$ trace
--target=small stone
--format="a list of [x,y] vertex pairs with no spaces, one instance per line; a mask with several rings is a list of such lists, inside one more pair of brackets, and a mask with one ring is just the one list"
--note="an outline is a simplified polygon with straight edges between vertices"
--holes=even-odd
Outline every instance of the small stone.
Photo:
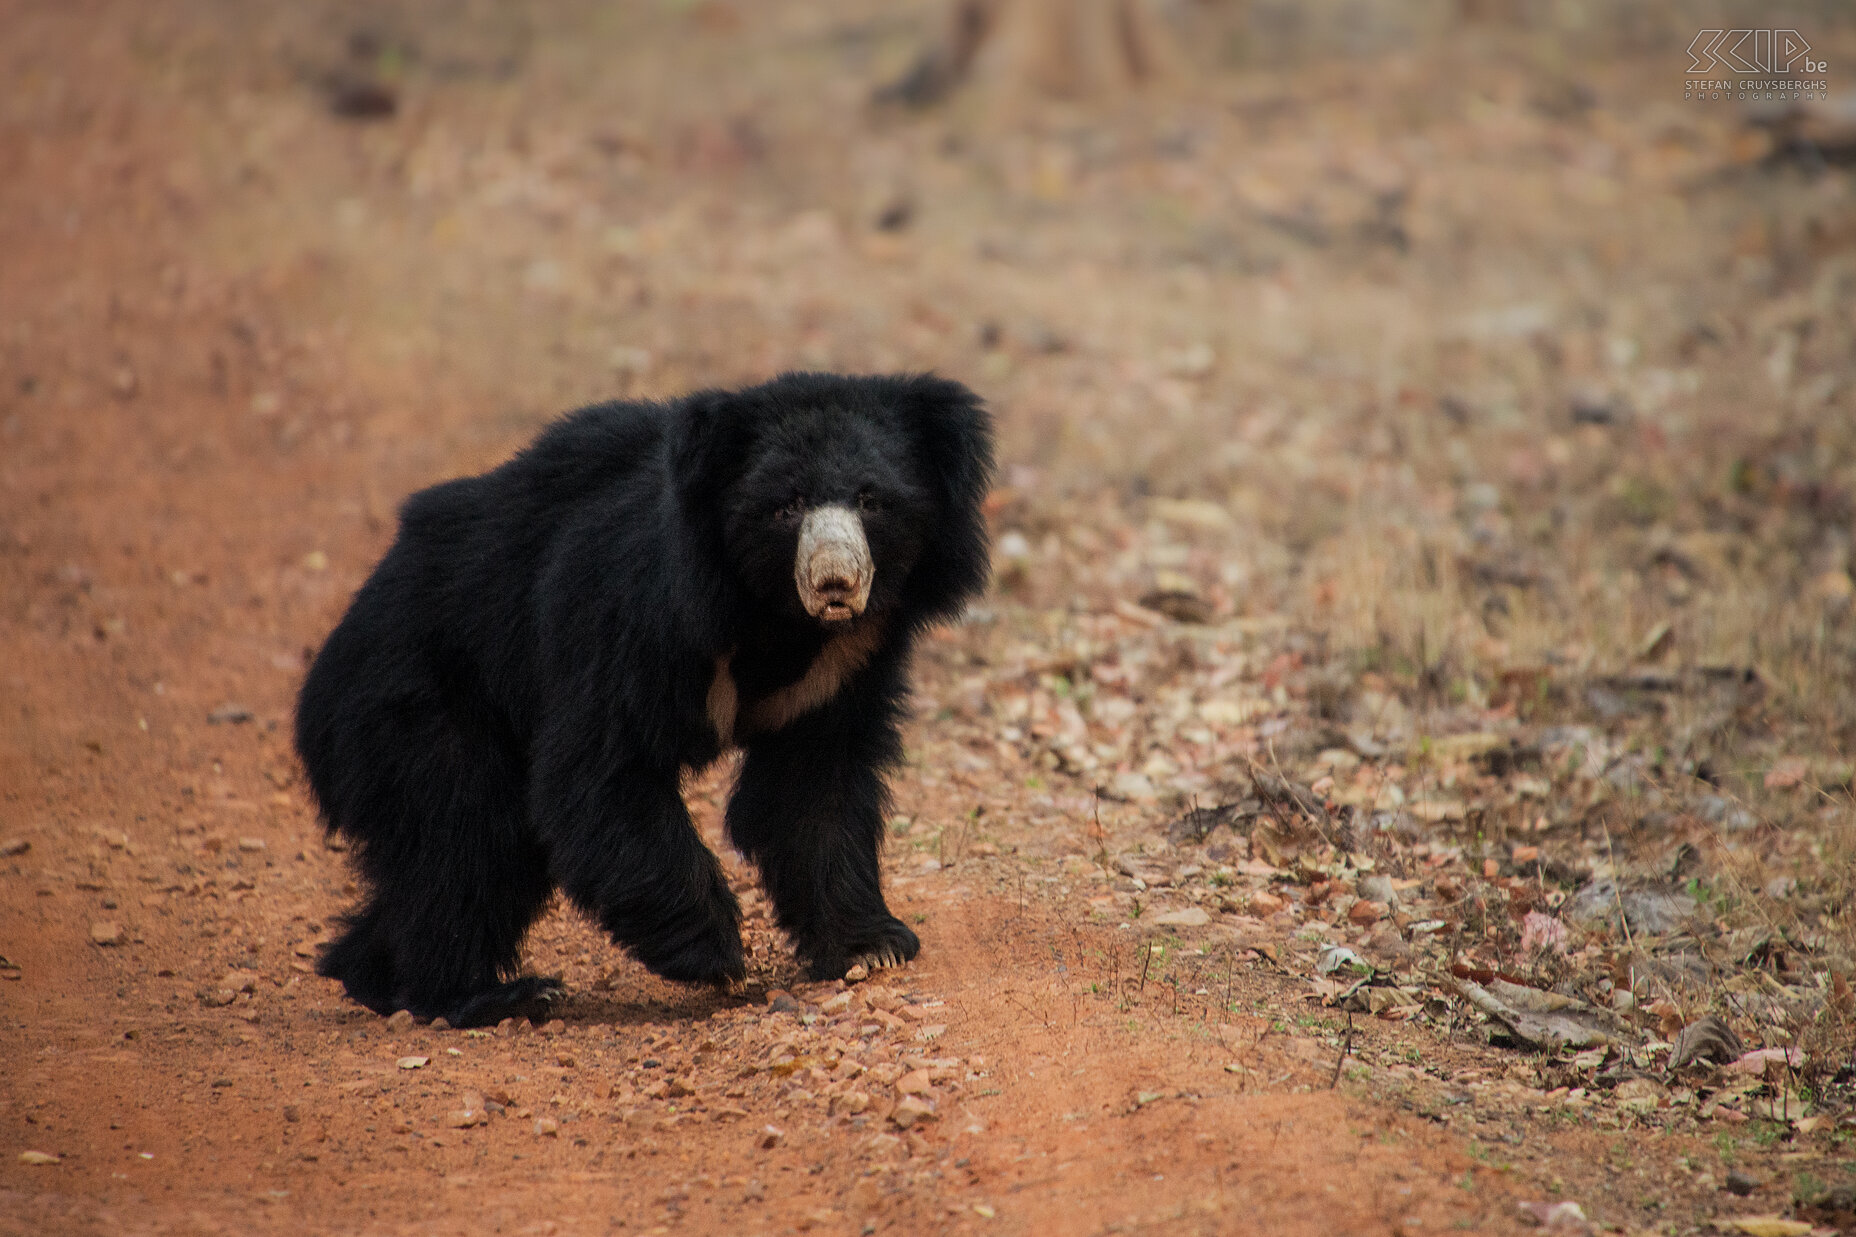
[[847,991],[838,993],[821,1003],[820,1012],[826,1015],[832,1015],[847,1011],[850,1007],[853,995]]
[[1551,1232],[1590,1233],[1590,1224],[1579,1204],[1571,1201],[1552,1202],[1522,1202],[1517,1205],[1517,1217],[1523,1224],[1536,1226]]
[[535,1135],[549,1137],[558,1137],[559,1125],[556,1120],[546,1117],[539,1117],[534,1120],[532,1128]]
[[209,1008],[219,1008],[231,1005],[236,1001],[239,994],[235,989],[222,987],[203,990],[197,994],[201,1004]]
[[402,1070],[413,1070],[425,1067],[429,1062],[430,1058],[426,1056],[407,1056],[397,1059],[397,1067]]
[[556,1018],[544,1023],[539,1029],[542,1034],[552,1036],[561,1035],[566,1029],[566,1025],[563,1019]]
[[937,1039],[946,1032],[947,1028],[946,1024],[931,1024],[919,1028],[916,1032],[914,1037],[916,1041],[927,1042]]
[[870,972],[868,967],[862,963],[858,963],[851,966],[845,973],[844,978],[847,983],[857,983],[868,979]]
[[901,1099],[889,1116],[890,1121],[899,1128],[906,1130],[922,1122],[935,1119],[935,1114],[933,1105],[913,1095]]
[[858,1115],[868,1110],[871,1103],[871,1097],[867,1092],[853,1090],[845,1092],[834,1098],[832,1105],[833,1111],[851,1115]]
[[672,1077],[666,1080],[665,1093],[667,1098],[680,1098],[694,1095],[695,1091],[688,1083],[679,1078]]
[[772,1149],[780,1145],[785,1140],[785,1131],[771,1123],[763,1126],[758,1139],[759,1146],[763,1149]]
[[1722,1187],[1730,1193],[1744,1198],[1759,1189],[1760,1182],[1749,1174],[1736,1169],[1728,1171]]
[[895,1085],[897,1091],[904,1095],[927,1095],[932,1089],[932,1081],[929,1071],[925,1069],[917,1069],[898,1079]]
[[1352,923],[1363,926],[1373,924],[1384,918],[1388,912],[1388,906],[1383,902],[1363,898],[1355,902],[1348,912],[1348,918]]
[[35,1150],[26,1150],[19,1155],[19,1162],[26,1165],[39,1166],[57,1165],[62,1161],[59,1156]]
[[781,1012],[792,1013],[803,1012],[804,1005],[786,992],[779,990],[775,990],[769,994],[769,1006],[772,1012]]
[[852,1210],[859,1212],[870,1212],[880,1207],[883,1201],[883,1189],[874,1177],[861,1177],[852,1186],[846,1197],[847,1203]]
[[0,857],[12,857],[26,853],[30,848],[31,844],[29,840],[22,838],[12,838],[0,843]]
[[100,946],[119,946],[127,940],[125,931],[120,924],[108,920],[90,924],[89,934],[92,942]]
[[248,853],[262,852],[267,849],[268,844],[266,840],[258,837],[241,837],[237,844],[239,850]]
[[401,1031],[409,1029],[415,1025],[416,1019],[410,1011],[405,1009],[401,1009],[388,1016],[386,1023],[387,1029],[395,1031]]
[[985,1219],[992,1219],[996,1217],[996,1211],[992,1206],[985,1204],[973,1204],[972,1209],[975,1214]]
[[234,725],[248,723],[254,720],[255,715],[249,708],[233,703],[227,703],[209,712],[207,721],[213,725]]
[[1172,911],[1158,916],[1153,921],[1157,926],[1168,927],[1198,927],[1207,925],[1210,920],[1209,914],[1202,908],[1195,906]]
[[530,1025],[527,1019],[512,1016],[500,1020],[493,1033],[498,1037],[503,1038],[514,1037],[528,1030]]
[[[441,1016],[433,1019],[429,1025],[431,1030],[436,1031],[442,1031],[451,1029],[451,1024],[446,1019]],[[455,1054],[459,1051],[455,1049],[450,1049],[449,1051]]]
[[1265,917],[1281,911],[1287,905],[1283,899],[1267,891],[1260,891],[1249,896],[1248,908],[1251,914],[1258,917]]
[[463,1109],[446,1114],[443,1122],[448,1128],[459,1129],[467,1129],[477,1125],[486,1115],[480,1110]]

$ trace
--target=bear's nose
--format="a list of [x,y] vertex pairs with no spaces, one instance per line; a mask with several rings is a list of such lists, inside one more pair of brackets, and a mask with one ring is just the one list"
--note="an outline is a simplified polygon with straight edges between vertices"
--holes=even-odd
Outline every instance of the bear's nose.
[[815,587],[818,593],[833,602],[842,602],[847,600],[856,590],[856,581],[845,574],[834,574],[818,580]]
[[862,613],[869,600],[874,567],[858,514],[843,506],[826,506],[809,511],[801,528],[795,574],[801,602],[810,615],[828,623],[844,622]]

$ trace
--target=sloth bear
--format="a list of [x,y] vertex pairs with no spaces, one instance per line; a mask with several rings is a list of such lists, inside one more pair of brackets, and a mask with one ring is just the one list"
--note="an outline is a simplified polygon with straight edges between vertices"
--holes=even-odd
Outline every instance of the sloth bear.
[[986,584],[990,556],[981,505],[992,476],[992,422],[970,390],[937,377],[792,374],[744,391],[704,391],[670,403],[612,402],[570,413],[496,470],[424,489],[404,504],[398,536],[314,661],[297,703],[296,744],[327,827],[350,842],[366,891],[317,968],[366,1007],[468,1026],[542,1014],[562,992],[558,979],[516,975],[523,935],[557,887],[648,969],[673,980],[722,984],[745,976],[738,904],[683,805],[679,780],[737,746],[745,753],[725,819],[728,839],[757,865],[779,920],[815,979],[913,959],[921,943],[885,906],[879,872],[888,768],[898,761],[910,647],[928,625],[954,617]]

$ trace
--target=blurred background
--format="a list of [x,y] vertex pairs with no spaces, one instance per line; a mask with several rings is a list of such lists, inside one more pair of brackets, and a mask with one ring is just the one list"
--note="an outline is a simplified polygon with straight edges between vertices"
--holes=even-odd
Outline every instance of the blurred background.
[[[1489,694],[1513,665],[1630,657],[1665,623],[1658,655],[1694,663],[1759,664],[1805,698],[1844,681],[1850,650],[1856,115],[1856,19],[1844,4],[1609,4],[1595,1],[929,0],[905,3],[690,0],[250,5],[201,1],[159,6],[15,7],[8,21],[4,159],[19,286],[34,259],[57,266],[62,310],[106,316],[111,340],[70,340],[67,374],[44,372],[58,306],[14,301],[0,354],[13,433],[60,381],[69,407],[97,392],[145,401],[193,388],[228,404],[275,451],[365,457],[374,521],[413,486],[496,458],[568,405],[755,380],[786,368],[935,369],[981,388],[1002,418],[1004,590],[1026,604],[1065,606],[1157,593],[1183,617],[1285,614],[1342,646],[1420,665],[1460,692]],[[1691,45],[1703,28],[1794,28],[1827,67],[1828,97],[1755,104],[1687,98]],[[263,307],[197,341],[164,340],[136,308],[220,304]],[[1841,690],[1816,703],[1840,736],[1856,721]]]

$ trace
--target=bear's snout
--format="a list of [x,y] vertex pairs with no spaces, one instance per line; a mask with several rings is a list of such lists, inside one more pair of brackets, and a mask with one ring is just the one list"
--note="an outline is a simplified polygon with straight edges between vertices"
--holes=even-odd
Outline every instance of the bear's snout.
[[860,516],[848,507],[835,505],[816,508],[807,513],[800,531],[794,574],[801,602],[809,615],[829,623],[847,621],[864,612],[875,573]]

